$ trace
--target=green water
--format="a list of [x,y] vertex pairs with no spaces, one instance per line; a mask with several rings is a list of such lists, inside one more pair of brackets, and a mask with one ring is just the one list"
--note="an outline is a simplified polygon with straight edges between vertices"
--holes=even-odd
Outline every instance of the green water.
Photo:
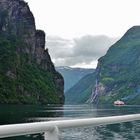
[[[57,105],[42,106],[10,105],[0,105],[0,123],[1,125],[6,124],[23,123],[32,122],[44,121],[57,120],[69,119],[80,118],[89,118],[98,117],[109,116],[120,115],[133,114],[140,113],[140,106],[124,106],[120,107],[110,106],[100,106],[96,107],[92,105],[73,105],[55,106]],[[78,128],[61,130],[60,129],[61,139],[66,140],[140,140],[140,121],[134,121],[132,122],[122,123],[118,124],[90,127]],[[9,138],[5,138],[2,140],[43,140],[43,134],[37,134],[33,135],[30,135],[17,137]]]
[[[39,106],[23,105],[0,105],[0,125],[8,124],[25,123],[39,121],[41,120],[36,120],[36,118],[47,118],[54,117],[63,116],[63,112],[47,112],[45,111],[47,107],[48,106]],[[37,134],[33,135],[31,135],[16,137],[6,138],[2,138],[0,139],[7,140],[42,140],[43,138],[42,134]],[[47,110],[49,110],[48,108]],[[48,121],[47,119],[46,121]]]

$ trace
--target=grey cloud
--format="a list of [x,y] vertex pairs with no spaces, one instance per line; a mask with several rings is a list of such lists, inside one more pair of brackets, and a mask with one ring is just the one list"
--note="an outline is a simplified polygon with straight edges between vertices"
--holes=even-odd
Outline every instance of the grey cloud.
[[53,47],[62,46],[66,46],[67,44],[71,44],[70,40],[61,38],[62,37],[52,36],[48,36],[47,38],[47,42],[46,42],[48,46]]
[[55,59],[64,58],[70,56],[71,56],[72,52],[73,54],[73,49],[71,49],[73,46],[73,41],[65,39],[58,37],[49,36],[48,38],[47,36],[46,47],[49,48],[49,53],[50,51],[51,56],[55,61]]
[[74,40],[69,40],[58,37],[50,37],[49,36],[47,45],[50,51],[49,51],[55,63],[55,65],[64,66],[71,66],[82,63],[89,64],[105,54],[109,47],[119,39],[117,38],[110,38],[106,36],[94,36],[88,35],[80,38],[72,39]]
[[93,59],[97,59],[101,56],[105,54],[105,53],[108,49],[116,40],[105,36],[93,36],[87,35],[89,36],[85,36],[79,39],[75,39],[75,45],[74,49],[75,55],[86,57],[87,57],[91,56]]

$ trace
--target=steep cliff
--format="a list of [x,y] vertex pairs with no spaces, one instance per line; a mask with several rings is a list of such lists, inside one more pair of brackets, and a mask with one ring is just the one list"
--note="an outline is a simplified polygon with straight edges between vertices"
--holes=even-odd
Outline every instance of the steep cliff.
[[44,104],[51,103],[64,103],[64,98],[63,89],[64,83],[63,78],[55,69],[47,49],[45,49],[45,33],[40,30],[36,30],[34,17],[29,8],[28,4],[21,0],[1,0],[0,3],[0,103],[40,103]]
[[136,104],[140,104],[140,26],[134,26],[126,32],[124,36],[107,51],[106,55],[100,58],[98,64],[96,71],[97,78],[98,84],[97,88],[98,90],[98,95],[94,101],[95,102],[97,101],[97,97],[100,103],[113,103],[114,100],[119,99],[123,100],[127,103],[130,104],[134,103]]

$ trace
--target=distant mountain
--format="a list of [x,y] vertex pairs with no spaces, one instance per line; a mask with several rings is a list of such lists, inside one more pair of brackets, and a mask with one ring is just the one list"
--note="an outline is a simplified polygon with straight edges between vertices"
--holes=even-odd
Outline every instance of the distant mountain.
[[77,104],[84,103],[88,100],[90,96],[94,85],[95,85],[95,81],[96,77],[95,76],[95,72],[93,73],[91,73],[85,76],[80,80],[79,81],[79,82],[69,89],[65,94],[65,103],[68,104],[73,104],[71,103]]
[[101,57],[98,62],[98,66],[97,67],[96,72],[98,83],[98,95],[99,103],[113,103],[114,100],[120,99],[124,101],[128,104],[140,104],[140,26],[135,26],[131,28],[130,28],[120,40],[116,43],[110,47],[105,56]]
[[73,68],[65,66],[60,66],[62,67],[56,67],[56,70],[60,73],[61,73],[64,78],[64,84],[65,82],[64,86],[64,90],[65,92],[73,86],[82,78],[86,75],[90,73],[92,73],[96,70],[92,69],[77,68]]

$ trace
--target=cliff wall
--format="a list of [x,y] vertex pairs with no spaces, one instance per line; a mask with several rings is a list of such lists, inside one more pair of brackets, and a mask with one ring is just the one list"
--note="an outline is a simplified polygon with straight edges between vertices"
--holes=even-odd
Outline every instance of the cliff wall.
[[34,17],[27,3],[22,0],[1,0],[0,3],[0,68],[1,66],[0,75],[0,90],[1,88],[0,97],[1,95],[0,102],[3,103],[40,103],[44,104],[51,103],[64,103],[64,96],[63,89],[64,83],[63,78],[55,69],[47,49],[45,47],[45,35],[44,31],[38,30],[36,29]]

